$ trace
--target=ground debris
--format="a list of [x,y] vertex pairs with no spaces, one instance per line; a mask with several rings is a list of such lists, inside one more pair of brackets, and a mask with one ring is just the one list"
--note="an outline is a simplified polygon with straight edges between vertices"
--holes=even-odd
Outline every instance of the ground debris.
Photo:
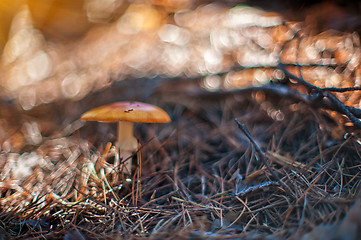
[[[43,235],[51,239],[61,239],[65,236],[70,237],[77,232],[87,239],[101,238],[108,239],[127,238],[180,239],[196,237],[201,239],[264,238],[278,238],[295,237],[310,231],[318,225],[334,225],[342,227],[352,213],[349,209],[358,194],[360,156],[358,133],[346,134],[342,139],[334,140],[330,125],[335,124],[325,113],[301,103],[296,108],[286,99],[280,99],[276,107],[283,115],[282,119],[274,118],[270,111],[252,98],[231,95],[221,99],[210,108],[207,99],[190,104],[186,102],[182,105],[166,102],[161,104],[172,116],[172,122],[163,126],[149,125],[140,125],[136,133],[142,143],[141,154],[141,175],[139,175],[139,165],[134,165],[134,174],[130,182],[116,169],[112,168],[116,154],[111,144],[105,144],[104,139],[115,142],[115,136],[108,133],[115,132],[115,126],[104,127],[96,123],[66,131],[60,130],[42,138],[41,142],[26,141],[20,152],[3,152],[0,156],[1,176],[2,180],[0,201],[3,211],[0,217],[6,232],[19,240]],[[253,139],[263,149],[270,168],[277,174],[278,179],[265,167],[249,141],[238,128],[233,118],[241,120],[249,129]],[[27,139],[33,131],[25,131],[23,136]],[[264,116],[258,121],[250,117],[260,115]],[[28,170],[19,175],[20,166]],[[270,98],[268,107],[274,107]]]

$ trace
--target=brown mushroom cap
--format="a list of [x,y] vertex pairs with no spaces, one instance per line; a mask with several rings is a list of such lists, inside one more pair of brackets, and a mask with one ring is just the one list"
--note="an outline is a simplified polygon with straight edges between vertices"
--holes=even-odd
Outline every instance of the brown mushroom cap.
[[112,104],[98,107],[87,112],[82,115],[81,118],[84,121],[94,121],[107,122],[128,121],[133,122],[156,123],[165,123],[170,122],[170,117],[165,111],[158,107],[153,105],[139,102],[117,102]]

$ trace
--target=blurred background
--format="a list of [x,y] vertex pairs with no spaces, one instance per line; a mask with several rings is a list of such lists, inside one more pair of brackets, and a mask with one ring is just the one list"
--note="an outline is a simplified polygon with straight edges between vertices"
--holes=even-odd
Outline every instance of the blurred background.
[[[296,62],[296,50],[301,49],[297,59],[305,64],[339,65],[346,66],[347,72],[323,67],[316,71],[318,85],[340,86],[342,78],[351,86],[355,83],[346,76],[354,75],[358,76],[356,69],[360,59],[359,54],[354,54],[359,46],[358,32],[360,25],[360,4],[356,1],[277,1],[256,1],[158,0],[129,1],[125,0],[3,0],[0,4],[0,47],[1,55],[0,68],[2,73],[0,77],[1,93],[4,98],[13,100],[26,110],[30,109],[43,103],[48,103],[61,99],[81,99],[89,93],[108,87],[112,82],[131,78],[178,77],[188,78],[202,76],[201,87],[209,91],[226,90],[254,85],[264,84],[272,79],[283,79],[282,73],[274,68],[280,56],[284,63]],[[293,44],[285,49],[285,43],[293,39],[296,32],[307,27],[309,37],[300,48]],[[130,99],[138,99],[145,95],[150,94],[147,89],[127,91]],[[325,83],[324,78],[331,75],[332,81]],[[315,75],[314,66],[309,72]]]

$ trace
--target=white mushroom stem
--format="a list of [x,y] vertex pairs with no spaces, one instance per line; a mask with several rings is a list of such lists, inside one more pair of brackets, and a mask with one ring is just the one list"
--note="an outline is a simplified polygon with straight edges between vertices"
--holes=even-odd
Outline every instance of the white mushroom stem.
[[118,124],[118,135],[117,148],[118,146],[120,152],[120,156],[123,161],[127,159],[129,159],[124,163],[125,167],[125,171],[128,173],[131,173],[132,159],[129,157],[137,150],[138,144],[137,139],[134,137],[133,132],[134,123],[133,122],[125,121],[119,121]]

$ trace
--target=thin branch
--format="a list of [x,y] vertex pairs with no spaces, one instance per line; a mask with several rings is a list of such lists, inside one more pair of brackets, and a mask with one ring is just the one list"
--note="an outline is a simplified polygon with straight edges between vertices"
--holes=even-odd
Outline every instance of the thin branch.
[[338,112],[343,114],[346,115],[357,128],[361,129],[361,121],[355,116],[359,116],[359,114],[355,115],[355,112],[360,113],[357,111],[355,111],[355,108],[350,111],[350,108],[345,105],[341,102],[333,95],[327,91],[312,84],[306,81],[302,78],[296,76],[288,71],[283,63],[279,63],[278,66],[286,75],[294,80],[295,80],[306,87],[309,91],[313,90],[314,91],[321,96],[329,100],[330,102]]
[[237,120],[239,119],[235,119],[235,121],[237,124],[239,128],[246,136],[248,138],[255,148],[256,152],[257,152],[260,159],[264,164],[267,168],[273,177],[282,185],[284,189],[287,193],[292,199],[295,199],[293,195],[290,191],[287,185],[280,179],[278,175],[269,165],[264,155],[264,154],[258,145],[253,139],[249,132],[246,129],[244,125]]

